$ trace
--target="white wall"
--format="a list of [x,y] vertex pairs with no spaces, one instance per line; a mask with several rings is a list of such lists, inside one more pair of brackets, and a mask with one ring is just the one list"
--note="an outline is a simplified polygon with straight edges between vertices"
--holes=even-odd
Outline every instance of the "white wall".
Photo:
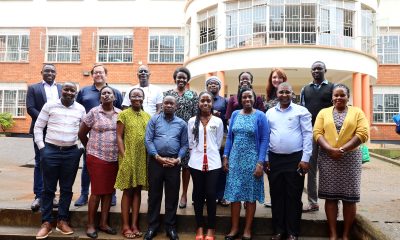
[[400,17],[399,13],[400,7],[400,0],[381,0],[380,3],[378,10],[377,19],[377,25],[383,27],[396,27],[400,26]]

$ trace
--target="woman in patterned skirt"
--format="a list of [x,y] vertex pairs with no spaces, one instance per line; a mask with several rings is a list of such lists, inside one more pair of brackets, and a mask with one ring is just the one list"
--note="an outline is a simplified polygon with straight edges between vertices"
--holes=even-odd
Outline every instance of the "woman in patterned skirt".
[[329,229],[330,240],[338,239],[337,229],[338,201],[341,200],[343,204],[343,211],[344,225],[342,239],[349,240],[349,233],[356,214],[356,203],[360,201],[361,166],[362,158],[359,145],[367,141],[369,137],[369,124],[362,110],[356,107],[347,106],[350,95],[349,89],[346,85],[338,84],[333,87],[332,101],[334,106],[320,110],[313,129],[314,138],[318,143],[321,148],[318,158],[319,174],[319,182],[318,197],[326,200],[325,203],[325,208]]
[[[197,112],[198,97],[196,92],[187,89],[187,83],[190,81],[191,77],[190,71],[184,67],[179,67],[174,71],[173,76],[174,81],[176,85],[176,88],[164,92],[164,96],[174,96],[178,107],[175,113],[178,117],[182,119],[187,123],[191,117],[196,116]],[[188,151],[185,158],[181,159],[182,169],[182,193],[179,204],[179,208],[186,208],[187,202],[187,192],[190,179],[190,174],[188,166],[188,163],[190,156]]]
[[249,89],[242,89],[238,95],[238,99],[242,110],[237,110],[233,112],[229,129],[223,157],[223,166],[225,171],[227,171],[227,177],[224,198],[231,202],[231,220],[232,224],[230,232],[225,236],[225,240],[232,240],[237,238],[239,231],[240,204],[241,200],[247,203],[246,214],[246,221],[242,239],[244,240],[251,239],[252,235],[251,229],[256,207],[256,201],[264,203],[264,194],[263,171],[266,153],[268,146],[269,128],[267,119],[264,113],[253,108],[256,96],[253,90]]
[[[148,190],[146,150],[144,143],[145,131],[150,115],[143,110],[143,105],[144,93],[142,89],[138,88],[133,88],[129,94],[131,103],[131,107],[121,112],[118,117],[117,128],[117,139],[119,154],[119,169],[115,185],[115,187],[123,191],[121,203],[122,225],[122,232],[123,236],[129,239],[141,237],[143,235],[139,229],[138,218],[141,200],[141,190]],[[129,226],[129,214],[132,207],[132,224]]]
[[[91,190],[88,207],[88,220],[86,232],[87,236],[91,238],[97,238],[98,234],[95,225],[95,218],[100,201],[101,201],[101,215],[98,230],[111,234],[117,234],[116,230],[112,228],[108,225],[108,217],[111,204],[112,194],[114,191],[114,185],[118,169],[118,165],[117,161],[118,153],[116,134],[117,116],[121,110],[112,106],[115,99],[114,89],[104,85],[100,90],[100,99],[101,105],[90,110],[81,124],[78,135],[82,143],[86,148],[86,162],[92,185]],[[86,137],[90,132],[90,138]]]

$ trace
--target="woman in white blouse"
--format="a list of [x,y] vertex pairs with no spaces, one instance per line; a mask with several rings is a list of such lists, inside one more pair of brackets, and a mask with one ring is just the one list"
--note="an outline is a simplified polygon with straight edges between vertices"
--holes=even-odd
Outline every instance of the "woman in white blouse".
[[[221,169],[221,160],[219,152],[223,137],[223,123],[221,119],[212,115],[212,110],[213,98],[211,94],[207,92],[203,92],[199,94],[198,111],[197,116],[191,118],[188,122],[188,132],[190,155],[189,166],[193,181],[193,198],[197,227],[196,240],[214,240],[216,209],[216,188],[218,179]],[[204,238],[204,225],[203,210],[205,199],[207,202],[208,228],[206,236]]]

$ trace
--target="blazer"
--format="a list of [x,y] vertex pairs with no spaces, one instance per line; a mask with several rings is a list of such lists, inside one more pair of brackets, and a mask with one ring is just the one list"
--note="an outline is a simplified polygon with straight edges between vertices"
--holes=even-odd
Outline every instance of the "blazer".
[[[26,100],[27,113],[31,116],[32,120],[29,132],[31,134],[33,134],[33,131],[35,123],[40,112],[43,106],[47,101],[46,93],[42,82],[31,85],[28,88]],[[61,91],[62,87],[60,84],[56,84],[58,91],[59,96],[61,96]]]
[[[256,125],[254,126],[255,136],[256,145],[258,153],[258,162],[265,162],[266,154],[268,150],[269,144],[269,136],[270,130],[266,116],[262,111],[256,110],[255,114],[256,116]],[[229,156],[234,140],[234,135],[232,131],[234,123],[238,114],[240,114],[241,110],[237,110],[232,113],[231,121],[229,127],[228,134],[224,150],[224,155]],[[241,144],[246,144],[245,142]]]
[[353,136],[357,136],[363,144],[368,140],[369,136],[369,124],[367,119],[363,111],[359,108],[351,106],[348,106],[348,111],[339,134],[337,132],[333,117],[333,107],[325,108],[321,110],[317,116],[316,121],[314,125],[313,134],[315,141],[318,141],[318,138],[322,136],[326,139],[330,146],[337,148],[342,146],[353,138]]

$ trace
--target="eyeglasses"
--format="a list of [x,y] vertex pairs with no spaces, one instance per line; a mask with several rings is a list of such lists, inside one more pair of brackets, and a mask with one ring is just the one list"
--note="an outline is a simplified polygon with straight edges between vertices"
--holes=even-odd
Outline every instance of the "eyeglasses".
[[94,75],[100,74],[101,75],[105,73],[104,71],[97,71],[93,72],[93,76]]
[[280,94],[282,94],[291,95],[292,93],[292,92],[288,90],[282,90],[277,92]]
[[139,73],[148,73],[148,70],[144,69],[142,69],[137,72]]

